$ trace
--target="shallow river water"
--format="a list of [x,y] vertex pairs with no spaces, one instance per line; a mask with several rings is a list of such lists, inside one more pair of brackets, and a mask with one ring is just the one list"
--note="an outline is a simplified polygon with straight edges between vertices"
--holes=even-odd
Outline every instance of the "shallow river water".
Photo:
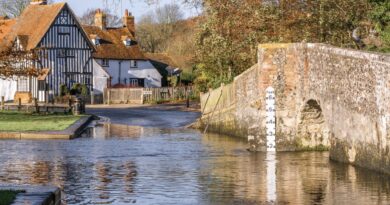
[[[309,152],[269,154],[261,153],[250,153],[246,151],[247,146],[246,142],[225,136],[212,134],[204,135],[196,130],[177,128],[178,122],[167,126],[171,128],[159,128],[130,126],[133,117],[129,117],[125,125],[105,123],[90,129],[79,139],[68,141],[0,141],[0,183],[35,184],[53,184],[64,189],[64,204],[205,204],[374,204],[390,204],[390,177],[366,170],[347,165],[329,162],[328,152]],[[188,113],[170,113],[182,116]]]

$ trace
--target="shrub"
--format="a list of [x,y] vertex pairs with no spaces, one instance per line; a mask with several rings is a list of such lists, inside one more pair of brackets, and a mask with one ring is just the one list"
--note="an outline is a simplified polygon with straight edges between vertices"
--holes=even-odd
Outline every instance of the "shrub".
[[69,90],[67,86],[63,84],[61,84],[60,87],[60,96],[65,96],[69,94]]
[[70,92],[71,95],[76,95],[81,94],[81,84],[77,83],[76,83],[74,84],[73,85],[71,89]]
[[81,86],[81,92],[80,90],[81,95],[85,97],[86,96],[88,96],[88,87],[84,84],[82,85]]

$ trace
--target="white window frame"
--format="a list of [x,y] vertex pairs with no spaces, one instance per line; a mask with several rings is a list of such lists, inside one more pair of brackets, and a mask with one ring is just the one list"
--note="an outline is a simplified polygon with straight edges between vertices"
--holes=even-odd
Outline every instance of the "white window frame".
[[131,40],[129,39],[127,39],[123,41],[124,45],[127,47],[131,46]]
[[110,63],[110,60],[108,59],[102,59],[102,64],[100,64],[104,67],[109,67]]
[[93,40],[92,38],[92,42],[95,46],[99,46],[100,44],[100,39],[98,38],[94,38]]
[[130,60],[130,68],[138,68],[138,64],[137,60]]

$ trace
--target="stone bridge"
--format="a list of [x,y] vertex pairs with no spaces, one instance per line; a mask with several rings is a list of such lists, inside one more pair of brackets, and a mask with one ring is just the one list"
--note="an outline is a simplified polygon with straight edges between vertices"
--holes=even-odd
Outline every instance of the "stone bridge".
[[343,49],[321,44],[264,44],[259,46],[258,53],[258,63],[236,78],[233,83],[221,87],[208,93],[202,94],[201,99],[203,115],[199,124],[204,127],[209,124],[208,130],[216,132],[248,138],[251,150],[258,151],[265,151],[267,146],[266,129],[267,118],[265,97],[267,88],[273,87],[275,91],[276,129],[276,151],[323,150],[330,150],[331,159],[373,169],[390,174],[390,55],[386,55]]

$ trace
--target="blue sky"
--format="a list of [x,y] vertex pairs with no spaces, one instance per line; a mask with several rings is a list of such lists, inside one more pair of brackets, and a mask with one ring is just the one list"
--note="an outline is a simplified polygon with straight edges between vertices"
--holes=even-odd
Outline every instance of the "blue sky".
[[[132,0],[131,2],[128,0],[122,0],[122,5],[120,4],[116,5],[110,4],[111,9],[116,13],[121,16],[122,16],[126,7],[136,17],[136,21],[144,14],[155,9],[159,5],[149,5],[145,3],[141,0]],[[103,0],[53,0],[56,2],[68,2],[71,7],[78,16],[82,15],[84,11],[85,11],[89,8],[103,8]],[[197,11],[193,9],[188,8],[182,5],[183,12],[186,17],[195,16],[197,15]],[[163,4],[178,2],[177,0],[158,0],[160,5],[165,5]],[[108,0],[108,2],[112,2],[112,0]]]

